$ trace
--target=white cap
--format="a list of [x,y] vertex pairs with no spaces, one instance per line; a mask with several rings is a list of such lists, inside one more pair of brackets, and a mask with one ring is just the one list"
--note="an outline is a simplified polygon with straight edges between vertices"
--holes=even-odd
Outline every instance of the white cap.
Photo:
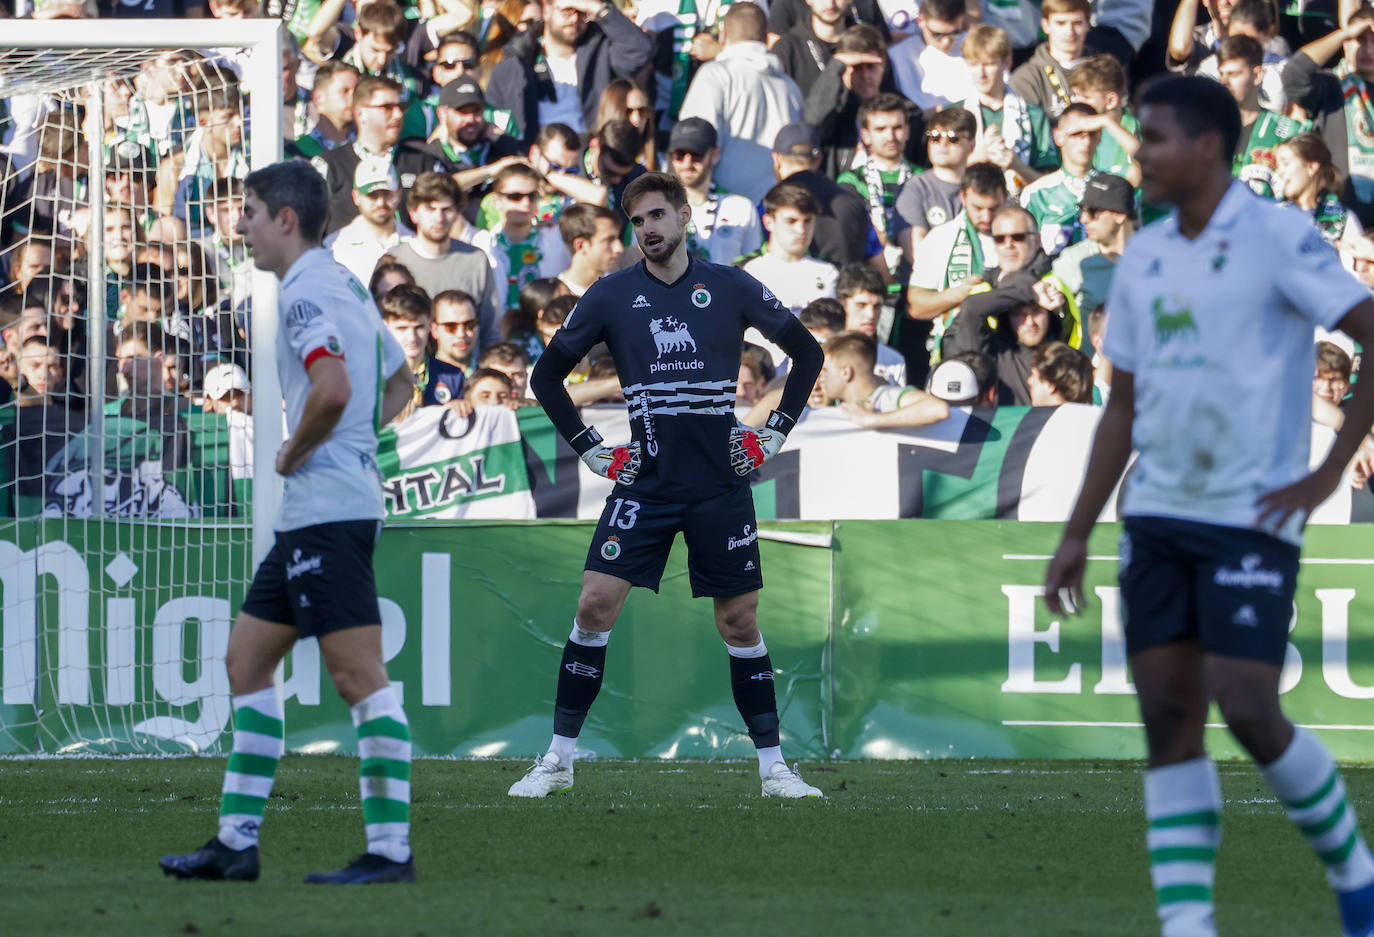
[[972,403],[979,396],[980,390],[976,376],[968,364],[957,360],[946,360],[939,363],[930,374],[928,392],[949,403],[959,405]]
[[231,363],[221,363],[208,370],[203,377],[203,388],[205,396],[218,400],[223,399],[231,390],[249,391],[248,376],[242,367]]
[[396,172],[389,159],[372,156],[367,156],[360,161],[354,173],[354,188],[366,195],[375,189],[386,189],[393,192],[400,190],[400,183]]

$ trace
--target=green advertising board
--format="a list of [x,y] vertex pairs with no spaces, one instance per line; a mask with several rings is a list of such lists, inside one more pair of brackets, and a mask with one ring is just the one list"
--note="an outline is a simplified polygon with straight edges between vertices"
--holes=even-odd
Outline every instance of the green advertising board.
[[[1056,620],[1039,600],[1039,584],[1060,527],[1015,521],[765,522],[761,535],[765,580],[758,618],[775,666],[785,745],[789,756],[864,758],[1003,757],[1117,758],[1143,755],[1142,731],[1125,661],[1115,583],[1117,528],[1104,525],[1094,536],[1087,586],[1092,600],[1082,616]],[[36,523],[0,546],[3,598],[0,716],[0,751],[226,750],[231,720],[222,657],[230,621],[246,586],[248,560],[243,529],[68,520]],[[546,521],[391,526],[384,532],[376,560],[388,670],[402,692],[419,754],[520,758],[541,751],[548,739],[558,663],[574,614],[590,523]],[[681,544],[669,561],[659,596],[635,589],[610,642],[605,686],[579,744],[603,757],[736,757],[752,750],[731,696],[727,660],[708,601],[691,599]],[[1342,759],[1369,759],[1374,720],[1365,714],[1374,695],[1374,597],[1362,582],[1374,559],[1374,533],[1362,526],[1311,528],[1300,579],[1284,686],[1285,707],[1294,720],[1314,727]],[[353,752],[355,732],[323,669],[315,642],[303,642],[282,669],[290,749]],[[1240,754],[1220,727],[1208,739],[1215,755]]]

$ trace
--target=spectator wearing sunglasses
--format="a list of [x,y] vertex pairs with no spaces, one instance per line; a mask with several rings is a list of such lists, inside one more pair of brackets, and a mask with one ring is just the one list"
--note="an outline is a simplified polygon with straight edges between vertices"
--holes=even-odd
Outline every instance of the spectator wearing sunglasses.
[[960,189],[964,174],[976,144],[976,118],[962,107],[952,107],[931,115],[925,135],[930,171],[915,175],[907,181],[897,196],[896,211],[906,225],[899,242],[909,257],[931,229],[954,218],[962,208]]
[[[426,120],[426,129],[431,136],[438,127],[438,109],[441,88],[460,79],[467,79],[481,85],[483,78],[483,71],[477,41],[470,32],[459,30],[445,35],[435,49],[425,53],[424,58],[429,65],[430,87],[422,105]],[[484,102],[483,119],[502,133],[518,137],[520,133],[511,111],[494,107]]]
[[534,280],[555,276],[566,267],[559,229],[555,226],[540,226],[535,220],[540,191],[540,174],[526,164],[511,164],[495,177],[492,188],[501,223],[493,230],[482,230],[474,237],[474,244],[486,253],[491,264],[498,301],[504,311],[518,307],[521,290]]
[[923,110],[941,107],[965,100],[973,94],[973,86],[963,59],[962,44],[969,23],[965,0],[926,0],[921,5],[917,21],[919,32],[891,48],[890,55],[898,90]]
[[1007,203],[994,212],[991,225],[991,238],[994,244],[994,256],[989,259],[989,268],[984,275],[989,286],[995,287],[1002,277],[1021,270],[1028,270],[1041,277],[1049,271],[1051,263],[1041,247],[1036,219],[1025,208],[1014,203]]

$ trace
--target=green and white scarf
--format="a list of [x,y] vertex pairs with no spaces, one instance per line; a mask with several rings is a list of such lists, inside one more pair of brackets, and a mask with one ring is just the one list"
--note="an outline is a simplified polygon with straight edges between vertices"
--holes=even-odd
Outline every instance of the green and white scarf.
[[1374,201],[1374,107],[1371,103],[1368,85],[1344,60],[1336,69],[1343,95],[1347,130],[1349,176],[1357,198],[1361,202]]
[[1348,227],[1350,215],[1349,210],[1334,193],[1327,192],[1320,196],[1313,211],[1313,220],[1322,233],[1325,240],[1334,245],[1340,241]]
[[966,212],[961,212],[962,224],[957,231],[945,269],[941,290],[955,285],[972,276],[982,275],[984,268],[984,258],[980,236]]
[[[699,11],[696,0],[679,0],[675,24],[673,28],[673,43],[671,73],[671,90],[667,115],[669,121],[676,121],[691,77],[691,62],[690,49],[694,38],[699,32],[707,31],[716,24],[699,22]],[[717,23],[734,0],[722,0],[714,5],[714,19]],[[707,0],[705,13],[710,11],[711,3]]]
[[[958,228],[945,269],[941,290],[955,285],[973,276],[981,276],[984,271],[984,257],[980,236],[965,211],[956,220],[962,219],[962,225]],[[932,366],[940,361],[942,339],[958,312],[958,306],[933,319],[927,345]]]

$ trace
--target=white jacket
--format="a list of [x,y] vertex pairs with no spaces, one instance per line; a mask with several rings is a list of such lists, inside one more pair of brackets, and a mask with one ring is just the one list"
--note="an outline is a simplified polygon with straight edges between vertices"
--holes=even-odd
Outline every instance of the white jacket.
[[771,158],[772,142],[785,124],[802,119],[803,97],[797,84],[783,72],[779,62],[760,41],[746,41],[729,44],[714,61],[703,64],[691,82],[681,108],[679,118],[700,117],[711,123],[717,130],[721,154],[712,178],[723,188],[757,201],[776,183]]

